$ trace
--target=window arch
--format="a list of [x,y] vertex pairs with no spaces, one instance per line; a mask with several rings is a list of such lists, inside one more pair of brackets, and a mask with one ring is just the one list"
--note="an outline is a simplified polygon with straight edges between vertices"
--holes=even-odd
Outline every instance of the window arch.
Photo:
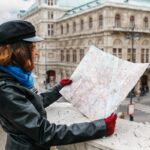
[[93,26],[93,18],[91,17],[89,17],[89,28],[92,28]]
[[47,26],[48,30],[47,28],[48,36],[53,36],[54,34],[54,25],[52,24],[48,24]]
[[115,27],[121,27],[121,19],[120,14],[116,14],[115,17]]
[[64,60],[64,50],[61,50],[61,62],[65,61]]
[[70,62],[70,51],[68,49],[66,52],[66,61],[69,62]]
[[144,28],[147,29],[148,27],[148,17],[144,17],[143,24],[144,22]]
[[103,49],[103,38],[101,38],[97,40],[97,44],[98,48]]
[[99,28],[103,28],[103,15],[99,15]]
[[115,47],[113,49],[113,55],[118,57],[121,58],[122,58],[122,47],[121,49],[122,45],[122,41],[120,39],[116,39],[115,41],[114,39],[113,45],[115,45]]
[[145,39],[142,43],[142,46],[147,46],[148,48],[149,44],[149,40]]
[[115,39],[113,43],[113,45],[120,46],[122,45],[122,41],[119,39]]
[[90,46],[94,44],[94,41],[90,40],[89,39],[88,44]]
[[54,17],[53,11],[48,11],[48,19],[53,19]]
[[80,62],[81,60],[84,56],[84,49],[80,49]]
[[48,0],[47,3],[48,5],[53,6],[55,4],[55,0]]
[[61,27],[61,34],[63,34],[63,25],[61,25],[60,29]]
[[80,21],[80,30],[82,31],[84,28],[84,20],[82,18]]
[[76,22],[73,22],[73,32],[76,32]]
[[77,50],[73,50],[73,62],[76,62],[77,60]]
[[130,27],[134,27],[135,25],[135,18],[132,14],[132,16],[130,16]]
[[141,62],[144,63],[148,63],[149,62],[150,50],[147,48],[142,48],[141,51]]
[[69,24],[67,22],[66,27],[66,33],[69,33]]
[[149,62],[150,54],[149,44],[150,44],[149,40],[145,39],[141,44],[142,45],[141,52],[141,62],[144,63],[148,63]]

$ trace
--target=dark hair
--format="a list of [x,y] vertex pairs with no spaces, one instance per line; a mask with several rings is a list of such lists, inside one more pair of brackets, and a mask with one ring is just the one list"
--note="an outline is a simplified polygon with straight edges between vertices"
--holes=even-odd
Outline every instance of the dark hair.
[[28,71],[32,71],[34,67],[34,61],[32,55],[33,43],[29,42],[25,42],[21,41],[22,42],[19,42],[12,44],[0,46],[0,65],[4,66],[8,65],[12,65],[21,67],[23,70]]

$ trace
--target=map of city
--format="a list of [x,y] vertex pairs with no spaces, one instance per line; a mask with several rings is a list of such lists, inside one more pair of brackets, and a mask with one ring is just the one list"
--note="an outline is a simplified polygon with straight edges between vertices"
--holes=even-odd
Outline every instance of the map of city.
[[126,97],[133,88],[137,82],[143,74],[149,65],[148,63],[135,63],[129,62],[125,60],[120,59],[95,47],[96,46],[91,46],[89,50],[83,58],[78,66],[71,76],[73,83],[70,85],[63,88],[60,92],[66,100],[73,104],[80,112],[92,120],[105,118],[109,116],[112,112],[116,111],[118,107]]

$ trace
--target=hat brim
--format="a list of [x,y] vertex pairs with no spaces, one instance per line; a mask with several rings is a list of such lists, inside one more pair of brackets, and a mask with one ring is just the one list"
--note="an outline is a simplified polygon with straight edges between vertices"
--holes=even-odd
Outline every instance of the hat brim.
[[35,37],[26,38],[22,39],[23,41],[32,42],[39,42],[45,40],[43,38],[38,36],[33,36]]

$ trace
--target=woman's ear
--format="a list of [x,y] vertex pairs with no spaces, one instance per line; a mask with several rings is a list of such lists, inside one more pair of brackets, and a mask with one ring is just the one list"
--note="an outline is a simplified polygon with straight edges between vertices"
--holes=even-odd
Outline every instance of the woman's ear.
[[0,65],[6,65],[10,62],[12,54],[12,51],[10,45],[3,45],[5,46],[0,46]]

